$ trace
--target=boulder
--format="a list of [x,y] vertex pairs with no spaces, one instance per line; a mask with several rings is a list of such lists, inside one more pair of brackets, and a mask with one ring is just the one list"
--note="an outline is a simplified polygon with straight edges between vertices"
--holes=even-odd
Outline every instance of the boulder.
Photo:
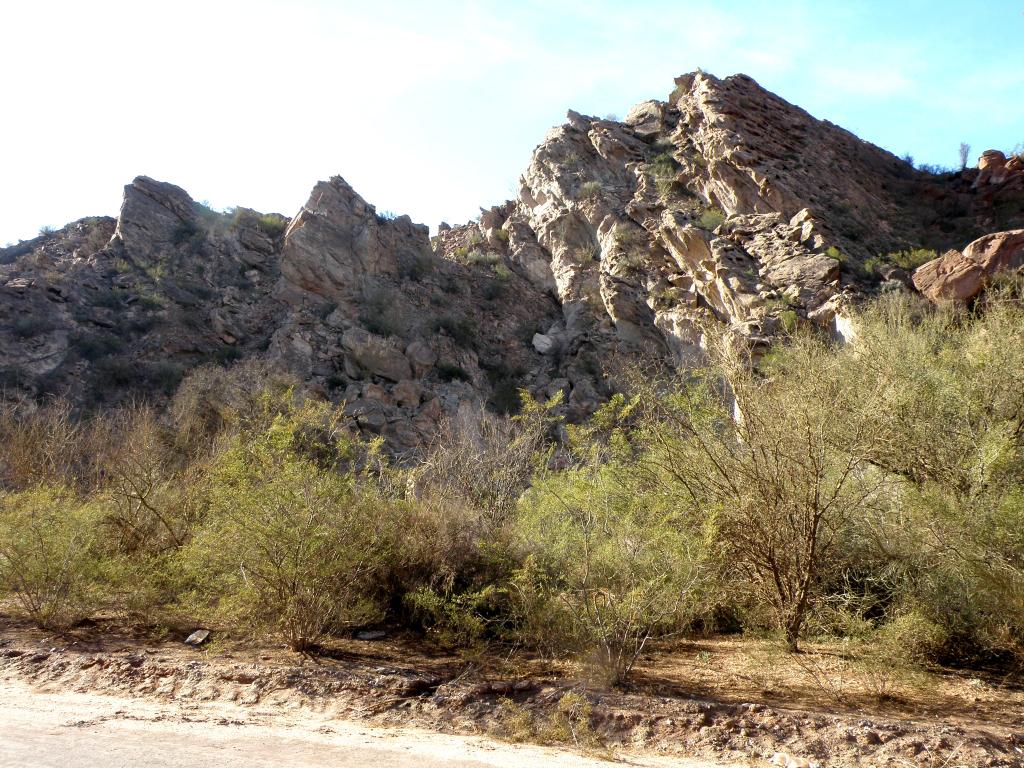
[[419,405],[422,393],[422,386],[418,381],[410,379],[406,379],[397,383],[393,388],[391,393],[393,398],[400,406],[415,407]]
[[1024,264],[1024,228],[986,235],[972,242],[961,252],[953,250],[918,267],[913,274],[913,285],[934,303],[965,303],[978,296],[988,281],[997,273],[1021,269]]
[[202,236],[203,227],[198,217],[194,200],[182,189],[172,184],[158,181],[145,176],[139,176],[124,188],[123,201],[114,236],[123,246],[128,256],[137,264],[154,264],[166,259],[171,252],[197,244]]
[[425,341],[417,340],[409,344],[405,351],[405,355],[411,366],[412,371],[417,378],[426,374],[437,363],[437,356],[433,349]]
[[388,340],[360,328],[350,328],[343,333],[341,343],[348,356],[357,363],[359,367],[371,374],[396,382],[412,377],[412,370],[407,357]]
[[375,209],[364,200],[339,176],[315,186],[307,203],[292,220],[287,229],[281,257],[281,276],[291,286],[333,301],[354,297],[366,277],[397,275],[404,267],[430,258],[432,254],[428,228],[414,223],[406,216],[389,219],[377,215]]
[[987,150],[980,156],[978,164],[978,175],[973,184],[975,188],[991,185],[998,185],[1005,181],[1010,172],[1007,168],[1007,159],[1004,153],[998,150]]

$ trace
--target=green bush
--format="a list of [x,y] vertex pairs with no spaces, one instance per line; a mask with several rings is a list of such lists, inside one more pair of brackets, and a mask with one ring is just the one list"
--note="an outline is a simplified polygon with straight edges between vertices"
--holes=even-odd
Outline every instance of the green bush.
[[95,551],[97,528],[97,508],[81,504],[68,492],[58,488],[40,488],[0,495],[0,588],[13,596],[16,602],[35,623],[47,628],[64,628],[89,615],[97,603],[100,565]]
[[462,381],[471,381],[471,375],[461,367],[456,364],[444,361],[440,361],[436,366],[436,369],[440,378],[444,381],[449,382],[457,380]]
[[725,221],[725,215],[718,207],[709,207],[702,212],[696,225],[700,228],[710,231],[715,229]]
[[10,328],[11,332],[17,337],[22,338],[31,338],[35,336],[47,333],[60,327],[55,321],[47,317],[31,316],[17,318],[11,323]]
[[356,447],[339,433],[325,407],[309,403],[290,415],[276,417],[266,430],[240,433],[216,461],[211,471],[208,516],[181,555],[196,581],[195,600],[200,610],[209,610],[232,626],[248,627],[255,634],[276,633],[294,650],[310,649],[330,632],[380,618],[381,609],[370,587],[394,540],[385,502],[352,471],[338,468],[354,460]]
[[701,568],[709,540],[707,530],[693,530],[665,500],[644,492],[627,463],[621,467],[611,464],[594,471],[581,469],[546,476],[535,482],[522,501],[515,532],[524,565],[511,581],[522,612],[522,633],[528,642],[557,651],[577,653],[595,665],[609,683],[625,680],[651,638],[680,628],[691,615],[702,576]]
[[917,612],[911,611],[900,615],[881,626],[873,638],[873,644],[888,658],[892,660],[898,659],[916,665],[923,665],[942,658],[950,641],[950,636],[948,630]]
[[465,258],[465,263],[470,266],[487,266],[492,267],[501,263],[502,259],[501,255],[493,252],[477,250],[472,250]]
[[476,336],[476,323],[470,318],[465,316],[445,315],[434,319],[431,329],[435,332],[445,332],[458,345],[465,348],[473,347]]
[[484,299],[488,301],[493,301],[503,296],[506,290],[506,285],[501,281],[496,279],[487,281],[484,285],[482,293]]
[[667,198],[677,187],[676,176],[680,165],[670,149],[654,156],[648,165],[649,169],[662,198]]

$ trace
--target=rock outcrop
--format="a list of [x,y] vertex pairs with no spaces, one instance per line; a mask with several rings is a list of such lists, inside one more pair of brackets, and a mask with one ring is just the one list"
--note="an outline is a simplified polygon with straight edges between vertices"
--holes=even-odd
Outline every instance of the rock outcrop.
[[916,288],[934,303],[966,303],[978,296],[996,274],[1018,271],[1024,268],[1024,228],[984,236],[972,242],[961,252],[953,250],[921,266],[914,272],[913,281]]
[[[223,215],[204,208],[175,186],[140,176],[127,186],[119,218],[89,218],[0,251],[0,385],[9,397],[67,396],[83,408],[104,407],[135,396],[166,397],[194,367],[256,357],[293,371],[314,390],[342,403],[355,429],[382,437],[396,454],[427,442],[443,417],[485,405],[502,413],[516,409],[519,387],[545,399],[562,392],[566,417],[582,419],[615,389],[618,366],[641,360],[700,365],[708,328],[725,329],[755,354],[803,323],[847,333],[844,310],[852,301],[885,285],[901,291],[912,285],[937,301],[971,300],[996,271],[1020,268],[1024,255],[1024,169],[1019,158],[986,151],[977,168],[937,175],[921,171],[831,123],[820,121],[740,75],[721,80],[700,72],[679,77],[666,101],[643,101],[620,122],[569,112],[566,124],[552,129],[532,154],[516,199],[482,211],[479,220],[455,227],[443,224],[435,238],[407,216],[383,217],[339,176],[319,183],[294,218],[237,208]],[[909,275],[886,256],[913,246],[947,253]]]

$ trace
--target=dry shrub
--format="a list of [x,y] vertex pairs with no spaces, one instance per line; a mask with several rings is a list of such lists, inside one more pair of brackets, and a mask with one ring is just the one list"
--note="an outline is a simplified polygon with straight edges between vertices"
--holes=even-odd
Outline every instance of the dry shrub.
[[97,603],[100,566],[96,551],[96,509],[89,505],[82,505],[67,491],[41,488],[17,493],[0,494],[0,588],[13,596],[16,602],[34,622],[46,628],[64,628],[87,616]]

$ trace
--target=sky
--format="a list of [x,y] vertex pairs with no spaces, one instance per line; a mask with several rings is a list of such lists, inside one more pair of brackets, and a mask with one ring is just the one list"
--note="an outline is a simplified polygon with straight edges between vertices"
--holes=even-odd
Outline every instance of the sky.
[[43,226],[57,226],[88,215],[117,215],[124,185],[138,174],[172,182],[218,209],[238,205],[292,215],[303,205],[316,181],[339,174],[380,211],[406,213],[426,225],[467,221],[485,207],[512,197],[533,149],[570,108],[592,115],[624,115],[638,101],[669,96],[675,76],[699,68],[721,77],[742,71],[792,103],[917,163],[956,166],[960,141],[971,143],[973,157],[988,148],[1010,149],[1024,140],[1024,0],[750,1],[458,0],[290,0],[130,0],[5,2],[0,29],[0,244],[34,237]]

